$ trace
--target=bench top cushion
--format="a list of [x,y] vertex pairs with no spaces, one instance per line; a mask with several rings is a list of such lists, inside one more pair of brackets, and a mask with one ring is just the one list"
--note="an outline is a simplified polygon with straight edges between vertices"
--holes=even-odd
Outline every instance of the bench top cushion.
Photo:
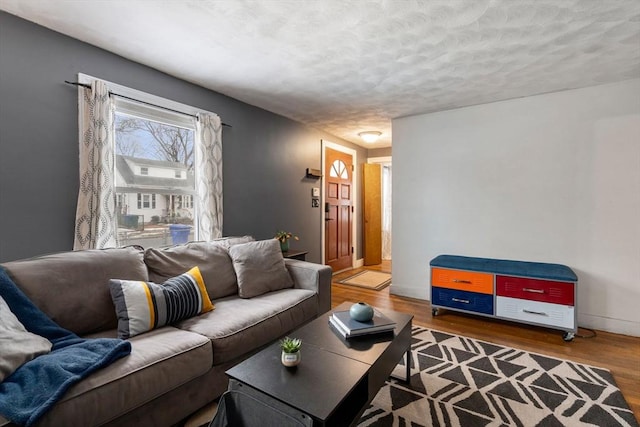
[[439,255],[430,262],[431,267],[438,267],[474,271],[486,272],[509,275],[572,282],[577,282],[578,278],[571,268],[567,266],[559,264],[519,261],[449,255]]

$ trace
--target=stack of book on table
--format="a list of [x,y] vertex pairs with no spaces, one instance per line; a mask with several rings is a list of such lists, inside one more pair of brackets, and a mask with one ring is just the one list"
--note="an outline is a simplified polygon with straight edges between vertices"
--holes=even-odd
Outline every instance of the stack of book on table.
[[374,312],[374,316],[372,320],[367,322],[362,322],[352,319],[348,310],[334,312],[329,319],[329,321],[336,331],[346,338],[361,336],[369,334],[393,331],[395,327],[395,322],[376,310]]

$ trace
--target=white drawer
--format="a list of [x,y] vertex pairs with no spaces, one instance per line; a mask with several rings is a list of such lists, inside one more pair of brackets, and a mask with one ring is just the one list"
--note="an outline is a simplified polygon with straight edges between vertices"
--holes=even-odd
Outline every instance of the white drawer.
[[544,325],[570,330],[575,330],[575,318],[574,307],[543,302],[496,296],[496,316],[509,319]]

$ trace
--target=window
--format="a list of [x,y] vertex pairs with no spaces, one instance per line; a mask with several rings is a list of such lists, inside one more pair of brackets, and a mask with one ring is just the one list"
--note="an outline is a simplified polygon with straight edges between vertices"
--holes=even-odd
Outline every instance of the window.
[[138,193],[137,196],[138,203],[137,204],[139,210],[142,209],[156,209],[156,195],[154,194],[144,194]]
[[[214,113],[84,74],[78,73],[78,82],[82,87],[78,89],[80,145],[80,174],[84,177],[104,177],[104,185],[79,187],[73,249],[105,248],[118,244],[122,246],[134,244],[150,247],[174,244],[185,239],[206,240],[222,236],[222,157],[222,123],[219,116]],[[104,147],[104,134],[113,152],[94,155],[94,148]],[[96,132],[95,125],[108,124],[108,133]],[[92,233],[96,226],[104,227],[104,233]],[[95,86],[99,93],[86,89]],[[206,217],[208,221],[200,221],[199,216]],[[142,175],[141,168],[146,168],[146,175]]]
[[182,206],[185,208],[193,208],[193,197],[189,195],[185,195],[187,196],[182,196]]
[[330,170],[330,176],[333,177],[344,179],[349,179],[349,175],[348,173],[346,164],[341,160],[335,160],[332,164]]
[[[172,224],[190,225],[188,240],[195,240],[195,197],[195,122],[193,118],[182,114],[175,113],[116,97],[115,120],[116,199],[118,204],[119,245],[138,244],[146,248],[173,245],[176,227]],[[134,205],[126,205],[125,200],[135,200]],[[137,225],[133,230],[131,224]]]
[[123,210],[126,205],[126,195],[122,194],[117,194],[116,197],[116,208],[120,210]]

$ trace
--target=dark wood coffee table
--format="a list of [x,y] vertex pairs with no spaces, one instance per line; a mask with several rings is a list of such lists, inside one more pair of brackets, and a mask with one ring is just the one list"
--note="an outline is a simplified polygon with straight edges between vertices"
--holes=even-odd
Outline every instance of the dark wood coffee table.
[[[280,363],[281,352],[278,341],[225,372],[234,384],[250,389],[254,396],[265,395],[298,410],[312,418],[314,426],[351,426],[358,420],[405,354],[409,354],[411,341],[411,328],[413,316],[384,309],[378,310],[395,321],[396,325],[394,332],[362,336],[346,340],[333,330],[329,323],[330,311],[302,327],[292,332],[290,336],[303,339],[302,362],[296,368],[286,368]],[[344,303],[333,310],[348,310],[353,303]],[[406,363],[406,381],[410,378],[410,364]]]

